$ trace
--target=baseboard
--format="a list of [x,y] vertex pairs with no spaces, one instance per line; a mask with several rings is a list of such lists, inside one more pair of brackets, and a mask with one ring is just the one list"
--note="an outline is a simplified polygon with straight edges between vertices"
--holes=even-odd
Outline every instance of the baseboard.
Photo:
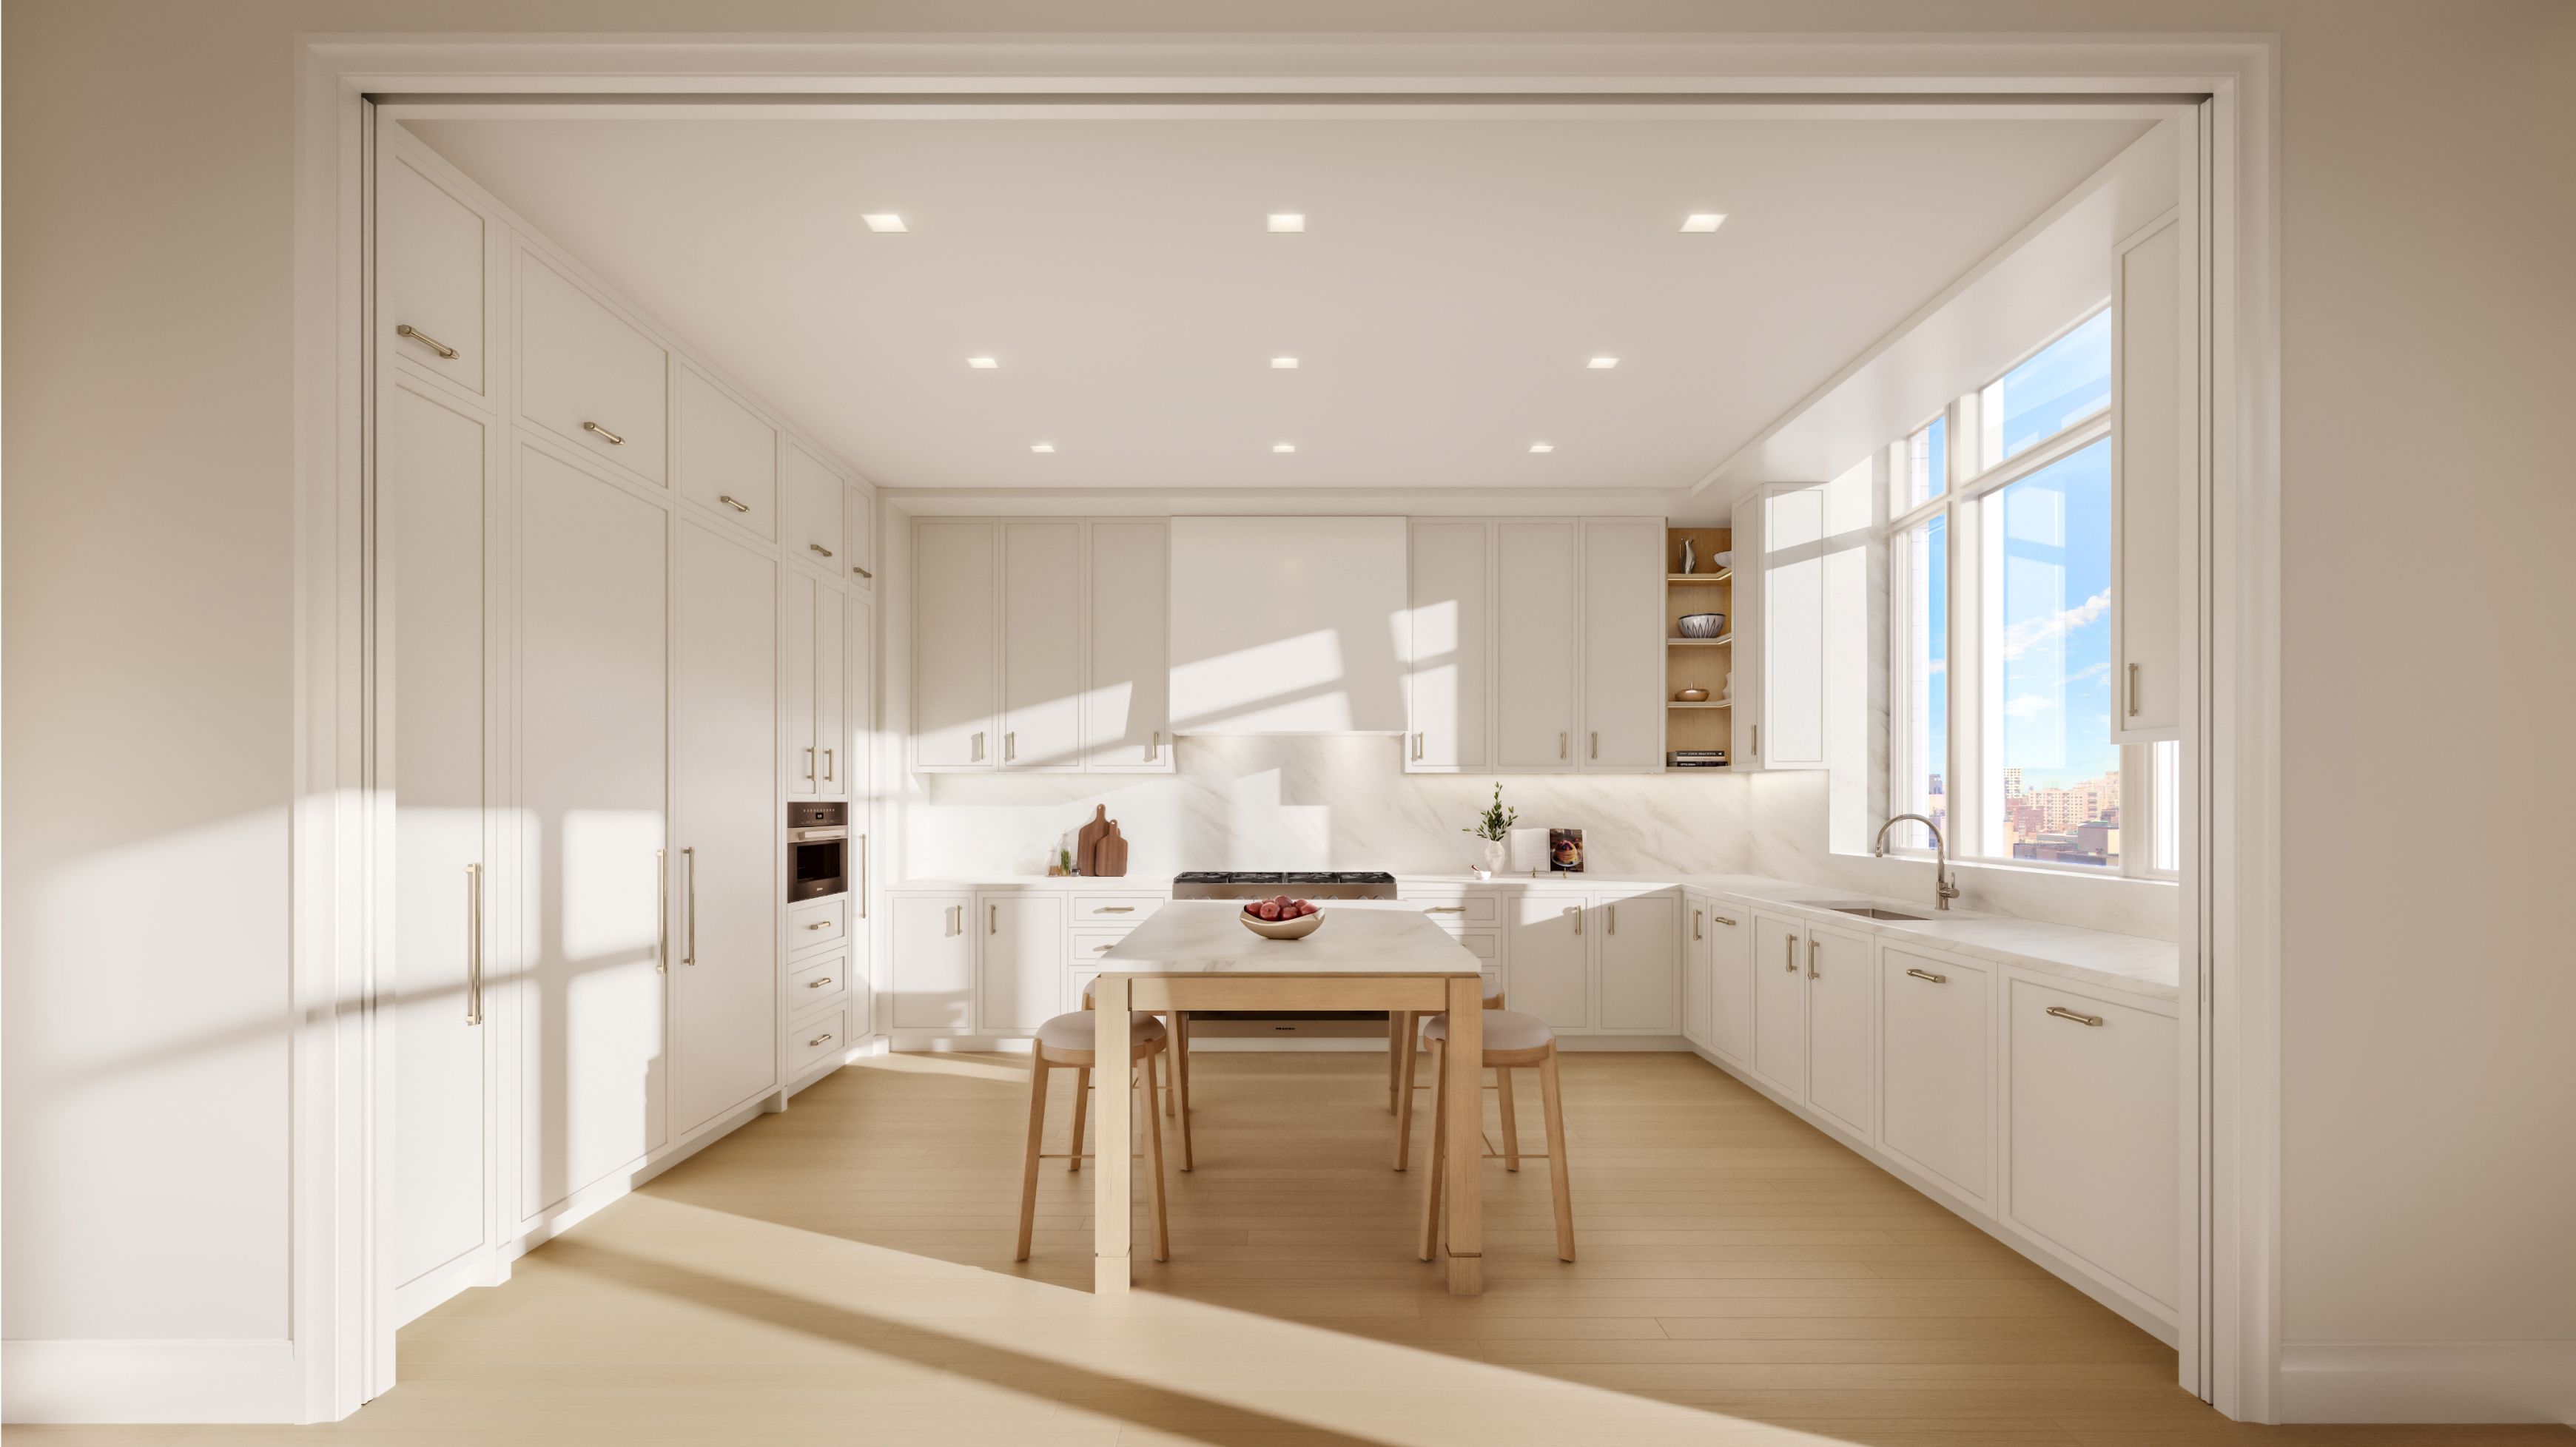
[[306,1376],[289,1340],[29,1340],[0,1342],[0,1376],[7,1384],[0,1419],[12,1424],[138,1424],[297,1423],[306,1417]]
[[2284,1341],[2281,1348],[2279,1414],[2284,1423],[2554,1423],[2576,1425],[2576,1340],[2511,1340],[2505,1341],[2399,1342]]

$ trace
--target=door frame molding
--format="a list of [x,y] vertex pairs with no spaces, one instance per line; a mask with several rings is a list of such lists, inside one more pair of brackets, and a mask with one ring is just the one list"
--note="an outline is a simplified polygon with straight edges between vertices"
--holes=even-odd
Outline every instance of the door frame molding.
[[435,96],[561,111],[561,98],[587,96],[603,115],[794,109],[853,121],[907,114],[929,99],[946,115],[1317,115],[1319,95],[1358,115],[1677,114],[1820,114],[1837,106],[1949,115],[2119,108],[2153,118],[2204,95],[2211,194],[2209,427],[2198,550],[2201,754],[2184,999],[2199,1027],[2186,1032],[2186,1139],[2202,1142],[2186,1169],[2186,1288],[2182,1380],[2233,1417],[2268,1422],[2278,1415],[2279,1055],[2279,601],[2278,42],[2270,37],[1400,35],[1381,38],[1305,34],[1237,37],[583,37],[524,40],[305,35],[296,40],[294,164],[294,805],[291,815],[292,1345],[306,1421],[340,1419],[392,1384],[391,1344],[374,1342],[374,1095],[390,1083],[370,1039],[379,953],[371,899],[388,844],[386,801],[374,794],[370,622],[366,241],[373,99]]

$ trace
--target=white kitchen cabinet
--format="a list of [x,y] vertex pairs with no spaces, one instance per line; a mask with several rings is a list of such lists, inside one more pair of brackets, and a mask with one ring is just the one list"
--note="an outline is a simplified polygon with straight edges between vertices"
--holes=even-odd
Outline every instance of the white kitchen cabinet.
[[377,239],[377,314],[381,320],[384,352],[398,369],[432,376],[488,404],[490,383],[486,339],[489,316],[490,226],[482,212],[425,159],[388,146],[379,173],[381,223]]
[[1826,596],[1825,489],[1818,485],[1769,488],[1763,492],[1759,566],[1752,589],[1743,588],[1741,568],[1736,593],[1758,593],[1760,689],[1757,719],[1762,731],[1761,768],[1823,768],[1826,762],[1824,633]]
[[406,1320],[462,1287],[488,1281],[495,1247],[493,1134],[500,1005],[509,991],[477,982],[505,977],[506,912],[493,860],[502,817],[488,807],[493,795],[485,528],[491,511],[491,424],[439,392],[407,379],[382,389],[378,421],[382,516],[378,540],[399,583],[392,612],[393,719],[382,746],[394,802],[394,950],[382,995],[403,1087],[395,1092],[393,1282]]
[[671,837],[676,961],[669,966],[671,1115],[674,1130],[683,1135],[777,1085],[780,865],[776,808],[778,564],[767,554],[685,516],[679,520],[672,564]]
[[1590,909],[1600,925],[1594,944],[1598,985],[1597,1029],[1670,1035],[1680,1031],[1680,957],[1679,897],[1665,892],[1619,897],[1597,897]]
[[660,894],[667,805],[666,560],[669,512],[662,506],[529,446],[519,448],[519,804],[528,852],[521,923],[528,958],[518,996],[521,1019],[521,1197],[515,1225],[634,1165],[667,1140],[667,1074]]
[[1730,768],[1740,772],[1765,767],[1761,731],[1763,701],[1761,640],[1765,624],[1761,580],[1764,497],[1759,489],[1739,499],[1733,507],[1731,537],[1734,578],[1729,590],[1733,612],[1726,625],[1733,639],[1728,650],[1727,697],[1731,702]]
[[1733,1062],[1750,1062],[1753,1049],[1752,917],[1739,907],[1721,899],[1710,899],[1706,928],[1707,934],[1709,1010],[1708,1045],[1717,1054]]
[[782,520],[782,549],[789,559],[821,569],[838,578],[850,577],[839,557],[845,545],[843,507],[845,482],[835,471],[793,439],[780,440],[778,473]]
[[1880,1051],[1877,1140],[1883,1150],[1939,1180],[1974,1204],[1990,1208],[1993,1188],[1994,969],[1982,963],[1882,942],[1879,953]]
[[1077,766],[1081,760],[1085,621],[1082,610],[1083,524],[1077,521],[1011,521],[999,524],[1002,562],[1000,766],[1005,769],[1059,769]]
[[846,716],[842,736],[847,752],[844,765],[850,806],[850,842],[847,863],[854,928],[853,969],[869,981],[877,978],[871,947],[872,931],[866,926],[874,907],[870,895],[875,883],[872,844],[876,729],[875,606],[864,598],[849,599],[845,615]]
[[1409,729],[1404,756],[1407,772],[1450,773],[1484,769],[1490,755],[1487,700],[1493,524],[1477,519],[1413,519],[1410,525],[1406,658]]
[[2124,1002],[2008,970],[2005,975],[2005,1219],[2089,1269],[2170,1313],[2178,1303],[2179,1237],[2178,1021],[2142,1000]]
[[985,1034],[1033,1032],[1043,1022],[1066,1009],[1065,902],[1059,895],[1016,891],[979,894],[973,906],[977,963],[976,1031]]
[[1866,1139],[1870,1133],[1874,1053],[1872,1047],[1872,940],[1864,934],[1809,924],[1805,943],[1808,1035],[1806,1101]]
[[1580,725],[1579,645],[1582,549],[1578,525],[1571,521],[1505,520],[1496,524],[1494,611],[1496,620],[1493,664],[1495,676],[1496,764],[1500,769],[1523,772],[1571,772],[1576,768],[1574,740]]
[[1796,919],[1756,913],[1752,973],[1754,979],[1751,1069],[1795,1101],[1805,1099],[1808,995],[1804,978],[1805,925]]
[[1087,669],[1082,688],[1083,767],[1100,772],[1173,772],[1174,765],[1169,707],[1169,525],[1160,519],[1105,519],[1086,523]]
[[666,481],[667,355],[660,343],[535,251],[519,249],[519,413],[528,423],[585,455],[658,485]]
[[852,483],[844,492],[845,548],[839,562],[844,565],[842,574],[862,595],[873,594],[876,567],[876,499],[872,489]]
[[975,1030],[976,943],[968,919],[976,904],[971,893],[899,893],[890,898],[892,1023],[895,1028],[966,1034]]
[[672,462],[677,492],[763,539],[776,538],[777,430],[706,375],[685,363],[673,364]]
[[1537,1016],[1559,1031],[1589,1031],[1592,1027],[1590,976],[1590,942],[1585,921],[1587,898],[1576,893],[1516,892],[1506,900],[1506,975],[1509,1003],[1514,1010]]
[[1581,604],[1583,745],[1578,766],[1592,772],[1659,772],[1664,761],[1665,677],[1663,521],[1652,519],[1590,519],[1581,524],[1583,551]]
[[847,646],[844,595],[819,585],[808,575],[790,572],[778,590],[781,597],[779,651],[784,670],[779,719],[784,739],[787,791],[791,797],[841,797],[850,793],[850,773],[857,759],[845,730]]
[[2112,740],[2123,745],[2177,738],[2182,720],[2182,557],[2185,511],[2196,490],[2189,461],[2196,453],[2197,420],[2186,383],[2194,355],[2186,234],[2178,216],[2169,216],[2120,247],[2114,312],[2113,601],[2111,611],[2114,693]]
[[1711,1048],[1710,974],[1711,956],[1707,919],[1712,907],[1705,896],[1685,893],[1683,902],[1685,928],[1682,959],[1682,1010],[1681,1033],[1688,1042],[1703,1049]]
[[1181,728],[1193,731],[1258,734],[1337,732],[1397,735],[1407,726],[1397,630],[1405,608],[1406,524],[1401,517],[1299,515],[1268,517],[1177,517],[1171,520],[1170,644],[1172,711]]
[[927,519],[917,522],[914,531],[914,599],[912,761],[916,769],[991,769],[997,764],[998,630],[996,528],[989,520]]

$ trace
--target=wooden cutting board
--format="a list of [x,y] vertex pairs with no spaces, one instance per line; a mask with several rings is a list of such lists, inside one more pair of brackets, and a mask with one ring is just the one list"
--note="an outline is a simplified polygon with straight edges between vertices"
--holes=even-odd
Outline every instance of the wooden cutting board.
[[1110,821],[1106,833],[1098,843],[1091,872],[1098,877],[1124,877],[1127,871],[1128,844],[1115,821]]
[[1107,819],[1105,805],[1096,806],[1094,819],[1078,829],[1074,851],[1075,868],[1085,875],[1096,873],[1095,856],[1100,842],[1113,827]]

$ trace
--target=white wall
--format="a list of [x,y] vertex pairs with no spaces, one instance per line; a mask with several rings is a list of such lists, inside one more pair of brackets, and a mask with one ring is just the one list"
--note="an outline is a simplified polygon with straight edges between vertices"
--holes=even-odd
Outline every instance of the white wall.
[[[2576,775],[2560,763],[2576,685],[2564,658],[2564,554],[2576,520],[2561,418],[2576,384],[2576,274],[2564,257],[2576,220],[2576,17],[2558,0],[2439,6],[2379,0],[1497,0],[1467,11],[1432,0],[1271,0],[1214,11],[1194,0],[1102,0],[1076,17],[1047,0],[741,0],[721,8],[669,0],[17,0],[5,13],[5,746],[9,769],[0,876],[6,895],[6,1333],[10,1338],[272,1336],[286,1312],[285,944],[291,685],[290,69],[296,32],[915,29],[1434,30],[1468,15],[1490,29],[2277,33],[2281,48],[2282,389],[2284,941],[2282,1326],[2291,1341],[2407,1351],[2422,1343],[2576,1340],[2576,1053],[2564,1045],[2576,990],[2556,901],[2575,867]],[[87,869],[138,836],[158,869],[145,892],[104,904]],[[216,1033],[237,1044],[128,1062],[128,1047]],[[64,1286],[79,1276],[114,1292],[94,1305]]]

